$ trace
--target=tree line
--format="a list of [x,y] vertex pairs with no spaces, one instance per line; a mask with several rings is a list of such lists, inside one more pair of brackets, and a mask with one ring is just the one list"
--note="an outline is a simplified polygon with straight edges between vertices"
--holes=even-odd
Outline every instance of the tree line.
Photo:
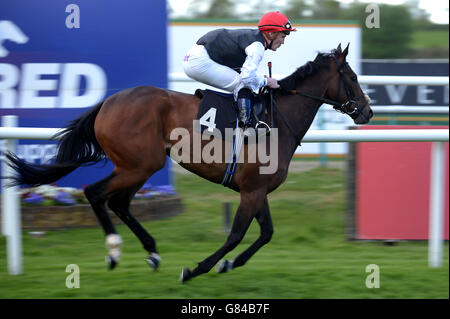
[[[300,24],[305,21],[326,20],[340,20],[353,21],[361,25],[362,35],[362,55],[364,59],[377,58],[449,58],[448,43],[448,25],[433,24],[429,19],[429,14],[419,7],[419,0],[409,0],[403,5],[375,4],[379,14],[378,27],[373,27],[377,12],[368,7],[369,3],[363,3],[356,0],[350,3],[344,4],[334,0],[288,0],[284,7],[277,7],[271,2],[262,0],[246,2],[246,7],[242,6],[243,0],[193,0],[188,8],[188,15],[177,18],[205,19],[258,20],[262,14],[269,11],[280,10],[288,16],[292,22]],[[428,34],[434,37],[440,37],[431,46],[426,40],[421,43],[420,38],[415,38],[419,32],[422,38],[426,38]],[[172,11],[169,5],[169,17]]]

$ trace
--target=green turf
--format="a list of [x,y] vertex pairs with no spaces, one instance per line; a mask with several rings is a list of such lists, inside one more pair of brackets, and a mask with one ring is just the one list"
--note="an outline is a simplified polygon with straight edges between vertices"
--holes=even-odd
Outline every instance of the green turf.
[[[156,238],[162,258],[160,270],[154,273],[144,261],[146,253],[132,233],[123,225],[117,227],[124,240],[122,261],[114,271],[108,271],[104,262],[106,252],[102,230],[97,228],[47,232],[44,238],[34,238],[24,231],[24,275],[9,276],[6,269],[5,237],[0,238],[0,298],[240,298],[449,298],[448,242],[445,247],[444,268],[429,268],[427,264],[427,242],[402,242],[390,247],[377,242],[353,242],[345,240],[345,175],[343,170],[320,168],[308,172],[291,173],[283,186],[270,195],[270,204],[275,231],[272,241],[258,252],[245,266],[224,274],[209,273],[196,278],[183,285],[179,283],[178,278],[183,266],[192,268],[222,245],[226,237],[223,227],[222,202],[229,201],[235,210],[239,199],[236,193],[192,175],[176,175],[176,186],[185,206],[183,214],[162,220],[142,223]],[[70,264],[77,264],[80,269],[80,288],[66,289],[66,266]],[[366,266],[370,264],[377,264],[380,270],[380,288],[366,289]],[[228,257],[232,258],[251,244],[259,234],[258,224],[254,221],[243,241]]]

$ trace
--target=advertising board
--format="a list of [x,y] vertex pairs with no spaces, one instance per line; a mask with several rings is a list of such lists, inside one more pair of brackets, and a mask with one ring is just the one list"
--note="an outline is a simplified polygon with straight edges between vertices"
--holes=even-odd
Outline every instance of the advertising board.
[[[166,43],[167,25],[166,0],[144,1],[137,0],[117,1],[99,0],[95,1],[79,0],[71,2],[55,0],[42,0],[38,1],[16,0],[0,2],[0,115],[18,115],[19,127],[63,127],[89,109],[109,96],[121,90],[140,85],[151,85],[167,89],[167,47]],[[112,168],[112,164],[108,162],[81,168],[59,181],[57,185],[79,187],[107,176]],[[54,141],[20,141],[18,148],[19,156],[31,162],[44,163],[53,157],[57,148]],[[151,183],[156,185],[169,184],[169,171],[167,166],[151,178]]]
[[[431,154],[432,142],[362,142],[352,145],[348,179],[349,183],[349,204],[348,217],[349,235],[352,239],[372,240],[429,240],[429,231],[431,172]],[[444,219],[443,224],[443,238],[449,240],[449,196],[448,143],[444,143],[445,158],[444,163],[445,170],[444,201],[442,206]],[[374,125],[355,128],[367,130],[388,129],[426,129],[449,128],[438,126],[410,126],[406,125],[392,126]]]

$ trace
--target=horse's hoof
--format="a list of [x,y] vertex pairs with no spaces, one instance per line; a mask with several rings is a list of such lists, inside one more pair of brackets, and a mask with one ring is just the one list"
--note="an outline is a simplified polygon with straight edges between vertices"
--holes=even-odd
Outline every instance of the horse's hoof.
[[155,271],[158,269],[159,265],[161,259],[159,255],[155,253],[153,253],[149,255],[145,260],[149,265]]
[[187,281],[191,279],[192,278],[191,273],[191,271],[187,268],[183,268],[180,276],[180,282],[183,284]]
[[223,260],[218,266],[216,270],[217,273],[223,273],[231,271],[233,268],[233,261]]
[[105,257],[105,260],[108,266],[109,271],[110,270],[113,270],[117,265],[118,264],[118,260],[113,257],[109,255]]

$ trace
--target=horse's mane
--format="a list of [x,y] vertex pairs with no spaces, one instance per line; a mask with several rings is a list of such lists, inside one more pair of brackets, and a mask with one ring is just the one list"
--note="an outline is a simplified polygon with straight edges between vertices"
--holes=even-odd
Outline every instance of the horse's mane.
[[329,53],[325,53],[319,52],[317,56],[314,61],[310,61],[306,63],[302,66],[298,68],[295,72],[279,81],[278,82],[281,87],[286,90],[294,90],[298,85],[302,81],[309,76],[314,74],[323,67],[327,68],[329,65],[330,57],[337,56],[337,50],[335,49]]

